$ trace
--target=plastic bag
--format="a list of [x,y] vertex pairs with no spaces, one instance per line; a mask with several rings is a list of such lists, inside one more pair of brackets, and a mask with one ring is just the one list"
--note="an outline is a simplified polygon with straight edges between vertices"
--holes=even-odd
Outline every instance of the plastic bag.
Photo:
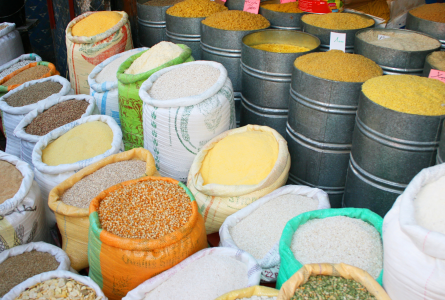
[[6,64],[7,62],[12,60],[18,57],[24,53],[24,50],[21,38],[19,33],[16,29],[16,25],[13,23],[9,23],[5,22],[1,25],[9,25],[5,28],[0,30],[0,65]]
[[[29,54],[24,54],[14,59],[13,59],[6,63],[0,66],[0,74],[14,65],[14,64],[25,61],[30,63],[34,62],[38,62],[42,61],[41,57],[38,55],[34,53],[27,53]],[[0,79],[2,79],[7,75],[8,75],[14,71],[10,71],[9,73],[4,76],[0,75]]]
[[[157,168],[162,176],[171,177],[186,183],[188,173],[195,157],[205,143],[221,133],[236,127],[235,120],[235,110],[232,85],[226,70],[222,64],[210,61],[197,61],[169,67],[161,70],[149,77],[142,85],[139,91],[139,95],[143,102],[144,147],[154,154]],[[159,77],[168,72],[187,65],[205,65],[213,67],[220,71],[220,75],[216,83],[210,88],[199,95],[168,100],[157,100],[152,98],[148,92]]]
[[254,296],[258,296],[277,297],[279,292],[277,289],[261,286],[256,285],[258,286],[254,286],[229,292],[221,296],[214,300],[235,300],[244,298],[248,298]]
[[[266,203],[278,197],[285,195],[296,195],[305,196],[313,199],[317,199],[319,203],[317,209],[329,209],[330,205],[328,195],[323,191],[319,189],[300,185],[288,185],[279,188],[238,211],[226,218],[219,231],[220,235],[220,245],[224,247],[229,247],[239,249],[232,237],[230,233],[230,228],[234,227],[238,223]],[[277,236],[277,242],[262,259],[257,260],[262,269],[261,281],[271,282],[275,281],[278,275],[280,264],[279,241],[280,236]]]

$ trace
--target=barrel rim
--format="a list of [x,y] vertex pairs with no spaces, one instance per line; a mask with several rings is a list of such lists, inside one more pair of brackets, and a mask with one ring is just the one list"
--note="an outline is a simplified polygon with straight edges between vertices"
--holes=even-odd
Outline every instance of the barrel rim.
[[[284,83],[291,83],[291,73],[273,73],[265,71],[255,69],[247,65],[241,60],[241,69],[247,74],[253,77],[255,77],[259,79]],[[271,77],[272,78],[267,78],[267,76]]]
[[279,14],[286,14],[286,16],[292,15],[293,16],[298,16],[302,15],[301,16],[305,14],[308,14],[308,12],[295,13],[289,12],[280,12],[268,9],[261,6],[261,4],[260,3],[259,11],[260,15],[261,13],[262,15],[261,10],[266,10],[268,12]]
[[306,147],[318,152],[326,153],[341,154],[349,154],[352,148],[352,144],[340,144],[321,142],[312,139],[307,137],[302,134],[297,132],[290,126],[289,121],[286,124],[286,130],[289,137],[293,137],[294,141],[301,145],[305,145]]
[[209,26],[201,22],[201,26],[203,26],[213,30],[215,30],[223,32],[235,33],[240,32],[247,32],[251,31],[253,32],[261,30],[264,30],[270,28],[270,24],[268,27],[258,29],[242,30],[230,30],[222,29],[214,27]]
[[[413,18],[414,19],[421,20],[421,22],[424,22],[428,24],[429,23],[433,25],[438,25],[445,26],[445,23],[437,22],[429,20],[424,19],[417,17],[412,14],[411,15],[411,11],[415,9],[416,8],[409,10],[407,14],[407,19],[408,17],[408,16]],[[424,5],[426,5],[425,3]]]
[[[253,104],[248,100],[247,100],[241,92],[241,105],[242,105],[247,109],[251,111],[253,110],[251,109],[256,109],[258,112],[255,111],[256,114],[266,116],[279,116],[279,118],[287,118],[289,110],[288,109],[272,108],[263,107]],[[248,106],[250,107],[246,107],[246,105]]]
[[184,17],[176,16],[169,14],[166,12],[165,14],[166,16],[180,20],[188,20],[197,21],[197,19],[201,19],[201,21],[205,19],[206,18],[208,17]]

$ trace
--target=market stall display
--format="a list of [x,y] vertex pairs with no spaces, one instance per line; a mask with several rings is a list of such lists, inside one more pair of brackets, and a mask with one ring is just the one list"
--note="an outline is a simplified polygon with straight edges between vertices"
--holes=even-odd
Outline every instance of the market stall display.
[[294,2],[290,2],[281,4],[274,1],[265,1],[261,3],[259,11],[270,23],[270,27],[275,29],[292,30],[301,30],[300,18],[306,13],[298,9],[298,1]]
[[422,76],[427,77],[429,77],[431,69],[433,69],[441,71],[445,71],[445,51],[436,51],[427,55],[425,60],[425,64],[423,70]]
[[12,60],[15,59],[21,55],[24,54],[24,50],[20,34],[16,28],[16,24],[4,22],[0,24],[0,66],[3,65]]
[[4,78],[4,77],[21,68],[33,62],[38,62],[42,61],[41,57],[38,55],[34,53],[29,53],[31,54],[24,54],[14,59],[13,59],[6,63],[0,66],[0,80]]

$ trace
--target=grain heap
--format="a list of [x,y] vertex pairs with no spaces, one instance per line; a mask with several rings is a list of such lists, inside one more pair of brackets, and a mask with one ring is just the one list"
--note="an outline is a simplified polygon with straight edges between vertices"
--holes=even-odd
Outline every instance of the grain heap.
[[253,297],[245,298],[238,298],[235,300],[277,300],[277,297],[260,296],[251,296]]
[[145,296],[144,300],[176,300],[179,298],[182,300],[205,300],[214,299],[230,291],[246,287],[248,283],[247,278],[247,268],[245,264],[228,256],[214,255],[207,255],[191,263],[183,269],[179,271],[173,276],[150,292]]
[[352,8],[363,13],[367,14],[381,18],[385,20],[385,22],[388,22],[390,18],[390,9],[386,1],[387,0],[373,0],[375,1],[370,1],[363,4],[359,4],[358,6],[350,7]]
[[240,31],[251,30],[264,29],[270,26],[270,22],[266,18],[259,14],[253,14],[248,12],[235,10],[231,10],[229,11],[225,11],[213,14],[201,22],[210,27],[226,30],[233,30]]
[[131,66],[125,71],[125,74],[138,74],[146,72],[161,66],[169,61],[174,59],[178,57],[184,50],[176,44],[170,42],[162,41],[151,48],[145,52],[133,62]]
[[142,4],[144,5],[153,6],[171,6],[176,4],[184,0],[150,0]]
[[[35,251],[26,252],[8,258],[0,264],[0,297],[2,297],[11,290],[15,286],[29,278],[42,273],[58,269],[59,263],[51,253]],[[34,297],[29,299],[35,299]]]
[[[23,176],[19,170],[12,164],[6,161],[0,160],[0,204],[4,203],[7,200],[14,197],[14,196],[18,191],[21,185],[23,178]],[[1,298],[1,292],[0,295]]]
[[91,201],[94,198],[101,192],[109,188],[110,187],[125,181],[136,179],[145,175],[146,167],[146,162],[137,160],[129,160],[127,161],[123,161],[110,164],[99,169],[93,173],[83,178],[66,191],[61,197],[61,201],[68,205],[69,205],[81,208],[88,208]]
[[427,61],[433,68],[434,69],[444,71],[445,71],[445,51],[436,51],[427,56],[426,62]]
[[31,60],[22,60],[24,61],[20,61],[14,64],[8,68],[0,72],[0,79],[23,67],[35,61]]
[[97,35],[105,32],[110,29],[114,26],[122,19],[122,15],[116,12],[110,11],[102,11],[98,12],[95,12],[84,18],[77,23],[72,27],[72,36],[84,36],[89,37]]
[[371,79],[363,84],[362,88],[363,94],[372,101],[389,109],[404,113],[420,115],[434,116],[445,115],[445,84],[438,80],[434,79],[430,79],[412,75],[388,75]]
[[445,23],[445,3],[433,3],[431,4],[426,4],[409,11],[413,16],[423,19],[435,22],[444,23]]
[[126,60],[131,56],[137,54],[134,52],[128,51],[123,53],[120,57],[114,60],[102,69],[102,70],[96,77],[96,82],[101,83],[108,81],[111,82],[116,82],[117,80],[117,71],[122,63]]
[[364,82],[369,79],[374,77],[381,76],[383,73],[382,69],[374,62],[367,58],[361,55],[344,53],[343,51],[337,50],[330,50],[332,51],[325,52],[311,53],[300,57],[295,60],[295,66],[302,71],[314,76],[330,80],[348,82]]
[[305,52],[310,50],[309,48],[303,47],[287,44],[261,44],[257,45],[251,46],[253,48],[270,52],[285,53],[292,53]]
[[[396,31],[369,30],[358,35],[359,38],[371,44],[382,47],[387,48],[406,51],[422,51],[429,50],[440,47],[441,45],[439,41],[430,37],[418,33],[412,32],[405,32],[404,30]],[[379,39],[379,35],[384,35],[390,38]]]
[[282,231],[289,220],[305,212],[317,209],[319,201],[303,196],[288,194],[277,197],[269,201],[261,206],[229,230],[231,237],[239,248],[247,252],[257,259],[262,259],[280,239]]
[[113,133],[111,129],[107,124],[100,121],[94,121],[81,124],[70,130],[49,144],[42,150],[42,162],[50,166],[55,166],[63,164],[70,164],[97,156],[102,154],[112,148],[111,144],[113,139]]
[[204,92],[214,85],[220,76],[220,71],[212,66],[197,64],[188,65],[176,68],[171,71],[165,73],[156,80],[149,91],[149,95],[153,98],[159,100],[167,100],[198,95]]
[[1,84],[4,86],[8,86],[13,85],[22,84],[26,82],[42,78],[42,76],[43,76],[49,72],[50,72],[50,68],[47,66],[41,65],[37,65],[37,66],[29,68],[23,71],[22,71],[5,82]]
[[359,219],[340,216],[321,219],[313,219],[300,226],[293,235],[291,249],[294,254],[296,259],[302,264],[321,263],[345,263],[362,269],[366,271],[374,278],[378,278],[383,266],[383,248],[381,239],[378,231],[371,225]]
[[189,196],[180,186],[172,183],[161,180],[150,180],[135,183],[121,187],[109,193],[105,198],[101,200],[98,211],[99,219],[101,225],[103,229],[120,237],[138,239],[158,239],[175,231],[178,230],[188,222],[192,213],[192,208]]
[[167,14],[178,17],[193,18],[198,18],[207,17],[215,13],[228,10],[228,8],[221,4],[208,0],[185,0],[169,8],[166,12]]
[[285,3],[283,4],[273,3],[273,1],[264,1],[266,2],[261,2],[261,7],[270,10],[278,12],[291,13],[304,13],[303,11],[298,8],[298,1]]
[[370,18],[358,14],[344,13],[330,13],[328,14],[305,14],[301,20],[306,23],[310,25],[318,27],[327,29],[340,30],[351,30],[365,28],[374,25],[374,20]]
[[209,184],[232,185],[256,185],[267,177],[273,168],[278,157],[278,144],[274,136],[270,133],[254,131],[248,131],[246,132],[229,135],[217,143],[213,148],[209,150],[203,161],[200,172],[203,179],[203,185]]
[[29,134],[34,135],[42,136],[48,133],[54,129],[74,121],[81,118],[81,116],[85,113],[89,103],[84,100],[68,100],[57,104],[49,108],[40,114],[35,118],[32,121],[25,129],[25,132]]
[[16,92],[11,95],[4,100],[9,106],[16,107],[20,107],[35,103],[41,100],[45,99],[53,94],[59,93],[63,86],[60,83],[51,81],[44,81],[46,82],[41,82],[31,85]]

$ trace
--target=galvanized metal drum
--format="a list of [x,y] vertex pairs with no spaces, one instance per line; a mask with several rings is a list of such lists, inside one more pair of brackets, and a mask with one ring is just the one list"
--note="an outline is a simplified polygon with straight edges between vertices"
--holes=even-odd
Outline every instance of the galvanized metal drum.
[[187,45],[192,51],[192,55],[195,60],[201,60],[202,55],[201,54],[200,40],[201,38],[201,21],[205,19],[205,17],[199,18],[194,18],[178,17],[167,14],[165,15],[166,21],[166,32],[167,40],[174,43]]
[[308,183],[314,186],[336,194],[336,202],[331,202],[331,207],[341,207],[341,198],[345,184],[357,107],[362,84],[361,82],[344,82],[325,79],[314,76],[300,70],[294,66],[292,76],[292,82],[290,91],[289,110],[287,129],[287,137],[288,145],[291,156],[291,166],[290,173],[296,181]]
[[[303,31],[314,35],[318,37],[321,42],[320,51],[324,52],[329,51],[330,47],[330,36],[331,32],[342,33],[346,33],[346,42],[345,53],[354,53],[354,42],[356,33],[363,29],[342,30],[321,28],[321,27],[314,26],[304,22],[304,18],[300,20]],[[374,21],[373,19],[365,15],[360,15],[363,17],[368,18]],[[375,26],[375,23],[373,25],[365,28],[371,28]]]
[[[242,46],[241,65],[242,75],[241,115],[240,126],[255,124],[268,126],[278,131],[281,135],[285,136],[288,110],[289,94],[293,65],[294,61],[298,57],[318,50],[320,43],[318,38],[309,34],[295,31],[273,29],[269,29],[252,33],[245,36],[242,40]],[[296,53],[282,53],[270,52],[253,48],[252,45],[271,44],[286,44],[309,48],[309,51]]]
[[445,162],[445,128],[442,128],[441,139],[440,137],[439,147],[436,160],[436,164],[440,164]]
[[435,22],[419,18],[414,16],[408,11],[406,22],[406,29],[425,33],[441,41],[441,50],[445,52],[445,23]]
[[244,0],[227,0],[226,2],[226,6],[227,6],[229,10],[243,10],[244,8]]
[[444,116],[426,116],[403,113],[388,109],[372,101],[361,92],[353,136],[351,156],[343,201],[344,207],[351,207],[368,208],[384,217],[396,199],[404,190],[413,177],[423,169],[435,164],[440,132],[443,125]]
[[[428,54],[425,60],[424,69],[423,67],[423,72],[422,76],[427,77],[429,76],[431,69],[439,69],[438,67],[431,64],[429,60],[429,57],[433,54],[431,53],[429,54]],[[445,71],[445,70],[441,70],[441,71]]]
[[369,31],[374,30],[380,32],[404,32],[402,33],[410,32],[427,36],[434,39],[433,37],[417,32],[399,29],[382,29],[366,29],[356,33],[355,46],[355,53],[362,55],[374,61],[383,69],[383,73],[387,75],[395,75],[406,74],[422,76],[426,56],[431,53],[440,49],[440,46],[430,50],[416,51],[408,51],[393,49],[372,44],[364,40],[361,35]]
[[166,6],[159,6],[143,5],[147,0],[138,0],[137,4],[138,24],[138,37],[140,46],[145,47],[151,47],[158,43],[167,39],[166,34],[166,29],[165,12],[172,5]]
[[288,30],[301,30],[301,23],[300,25],[301,17],[306,13],[293,13],[279,12],[260,7],[259,11],[261,15],[268,19],[271,24],[270,28]]

